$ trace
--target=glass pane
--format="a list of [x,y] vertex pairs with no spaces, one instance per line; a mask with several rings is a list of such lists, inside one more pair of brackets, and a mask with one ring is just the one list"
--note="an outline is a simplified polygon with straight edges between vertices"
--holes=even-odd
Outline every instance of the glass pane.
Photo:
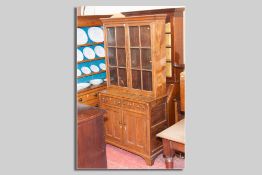
[[172,63],[171,62],[167,62],[166,65],[166,76],[168,77],[172,77]]
[[111,67],[109,68],[110,72],[110,84],[113,85],[117,85],[118,84],[117,79],[117,68]]
[[147,69],[151,70],[152,68],[151,52],[151,49],[141,49],[142,66],[143,69]]
[[143,89],[148,91],[152,91],[152,72],[150,71],[143,71]]
[[135,26],[131,26],[130,28],[129,26],[130,41],[130,46],[133,47],[139,47],[139,28],[137,26],[133,27]]
[[115,28],[111,27],[109,28],[107,28],[107,40],[108,46],[115,46]]
[[132,87],[136,89],[141,89],[141,71],[139,70],[132,70]]
[[117,42],[117,46],[121,46],[124,47],[125,45],[125,32],[124,27],[117,27],[116,30]]
[[171,34],[165,34],[166,44],[167,46],[171,46]]
[[171,48],[166,48],[166,60],[171,61]]
[[118,48],[117,51],[118,62],[118,66],[122,67],[126,67],[126,58],[125,49],[121,48]]
[[126,69],[124,68],[120,68],[118,69],[119,73],[119,86],[127,87],[127,76]]
[[109,64],[111,66],[116,66],[116,49],[114,48],[108,48],[108,52]]
[[141,42],[141,46],[144,47],[150,47],[151,45],[150,29],[150,26],[141,26],[140,28]]
[[171,32],[171,29],[170,22],[169,22],[165,24],[165,32]]
[[131,49],[131,67],[134,68],[140,68],[140,50],[136,48],[135,49]]

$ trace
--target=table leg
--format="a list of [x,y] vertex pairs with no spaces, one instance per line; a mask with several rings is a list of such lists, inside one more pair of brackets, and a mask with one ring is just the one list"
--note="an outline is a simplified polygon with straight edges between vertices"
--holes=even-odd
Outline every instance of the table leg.
[[162,139],[163,143],[163,153],[165,156],[165,160],[166,168],[169,169],[173,169],[173,160],[174,150],[172,149],[172,145],[170,144],[172,144],[169,140],[165,139]]

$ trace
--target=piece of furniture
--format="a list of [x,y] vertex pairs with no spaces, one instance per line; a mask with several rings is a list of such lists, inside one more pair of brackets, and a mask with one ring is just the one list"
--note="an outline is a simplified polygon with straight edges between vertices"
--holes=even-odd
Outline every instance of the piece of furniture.
[[166,168],[171,169],[173,168],[173,156],[175,155],[175,151],[185,152],[185,119],[183,119],[181,120],[175,124],[161,132],[157,134],[157,138],[158,137],[162,138],[163,143],[165,160]]
[[[81,75],[77,76],[77,84],[84,83],[90,83],[91,80],[97,79],[101,79],[105,82],[106,76],[106,71],[100,68],[99,66],[101,63],[105,63],[105,57],[100,55],[100,56],[95,52],[96,47],[100,47],[100,49],[104,47],[104,42],[96,42],[91,39],[95,37],[90,35],[96,35],[100,34],[92,31],[92,32],[88,31],[93,27],[100,28],[101,31],[101,29],[102,23],[100,19],[102,17],[109,17],[109,15],[96,15],[92,16],[78,16],[77,19],[77,28],[80,29],[85,32],[87,37],[87,41],[85,44],[81,44],[77,45],[77,52],[76,57],[79,53],[84,55],[83,56],[83,60],[79,61],[79,59],[76,64],[77,70],[81,72]],[[88,87],[78,91],[77,97],[78,101],[78,102],[93,106],[97,106],[98,104],[98,100],[97,93],[102,90],[106,88],[106,83],[104,82],[102,83],[98,85],[91,85]],[[94,72],[89,68],[93,65],[98,66],[99,70],[98,72]],[[86,67],[90,69],[92,71],[88,74],[85,73],[87,72],[83,72],[81,68]],[[91,56],[95,53],[95,57],[92,59],[87,58],[86,55],[90,55]],[[88,51],[90,52],[85,54],[85,52],[89,52]]]
[[107,86],[105,85],[101,85],[103,86],[93,86],[87,89],[85,89],[78,91],[77,96],[77,100],[79,103],[86,104],[86,105],[98,107],[99,106],[98,93],[103,90],[106,89]]
[[92,168],[107,168],[106,151],[104,132],[104,117],[105,111],[101,109],[81,104],[78,104],[77,107],[78,112],[77,121],[77,169]]
[[162,150],[162,146],[161,139],[156,138],[156,134],[167,127],[166,108],[166,76],[165,37],[165,23],[166,15],[154,15],[118,18],[109,18],[101,19],[104,25],[107,73],[107,84],[108,88],[99,93],[99,97],[100,107],[107,111],[105,123],[106,142],[127,150],[143,157],[148,165],[152,165],[154,159]]

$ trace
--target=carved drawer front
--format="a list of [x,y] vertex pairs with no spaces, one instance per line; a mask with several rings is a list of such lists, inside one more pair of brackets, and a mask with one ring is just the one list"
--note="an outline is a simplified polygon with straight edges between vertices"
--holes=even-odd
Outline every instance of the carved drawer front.
[[103,104],[107,104],[119,107],[121,107],[121,100],[116,98],[105,96],[101,96],[101,103]]
[[147,108],[145,104],[138,103],[130,101],[125,101],[127,100],[123,101],[123,105],[122,103],[123,108],[128,109],[139,111],[145,113],[146,113]]

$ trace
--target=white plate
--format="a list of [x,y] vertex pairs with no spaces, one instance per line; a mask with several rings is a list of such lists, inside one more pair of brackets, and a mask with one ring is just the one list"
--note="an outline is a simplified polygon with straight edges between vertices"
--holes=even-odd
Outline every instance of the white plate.
[[96,46],[94,49],[95,53],[100,57],[105,57],[105,51],[103,47],[101,46]]
[[88,41],[88,37],[86,33],[83,29],[79,28],[77,28],[77,45],[86,44]]
[[84,56],[82,52],[78,49],[77,50],[77,61],[82,61],[84,58]]
[[90,83],[93,85],[98,85],[102,83],[104,81],[101,79],[92,79],[94,80],[90,80]]
[[91,65],[90,68],[93,72],[99,72],[99,68],[95,65]]
[[102,70],[106,70],[106,65],[104,63],[100,63],[99,66]]
[[82,67],[81,70],[84,74],[90,74],[91,72],[91,70],[87,67]]
[[105,83],[107,80],[108,79],[104,79]]
[[83,49],[83,53],[86,58],[90,59],[94,59],[95,57],[95,53],[92,48],[88,47],[86,47]]
[[77,76],[81,76],[82,72],[78,69],[77,70]]
[[95,42],[103,42],[104,40],[104,35],[103,30],[99,27],[90,27],[88,30],[88,34],[90,39]]
[[88,83],[78,83],[77,86],[77,91],[81,90],[90,86],[92,84]]

